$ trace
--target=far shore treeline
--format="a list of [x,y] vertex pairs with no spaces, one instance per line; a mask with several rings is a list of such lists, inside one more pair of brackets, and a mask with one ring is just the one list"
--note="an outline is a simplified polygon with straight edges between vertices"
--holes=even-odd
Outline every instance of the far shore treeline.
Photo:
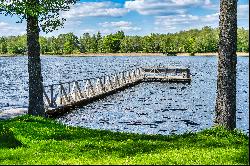
[[[119,31],[116,33],[102,36],[100,32],[96,34],[90,35],[89,33],[85,33],[78,37],[72,33],[61,34],[56,37],[40,37],[41,53],[54,55],[63,54],[95,53],[158,53],[173,52],[188,53],[192,54],[196,53],[217,52],[218,50],[219,32],[219,28],[212,28],[206,26],[199,30],[197,29],[193,29],[186,31],[181,31],[177,33],[167,34],[157,34],[153,33],[149,35],[145,36],[126,36],[123,31]],[[0,54],[26,54],[27,50],[26,35],[16,36],[0,37]],[[238,28],[237,52],[249,52],[249,30],[242,28]]]

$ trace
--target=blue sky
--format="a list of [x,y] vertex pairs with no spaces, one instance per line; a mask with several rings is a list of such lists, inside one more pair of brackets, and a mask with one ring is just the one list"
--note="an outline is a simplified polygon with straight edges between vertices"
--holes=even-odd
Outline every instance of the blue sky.
[[[103,35],[111,33],[114,33],[119,30],[123,30],[128,35],[147,35],[151,33],[172,33],[193,28],[197,28],[199,29],[205,26],[218,27],[219,17],[219,0],[81,0],[68,11],[61,13],[61,16],[67,19],[63,28],[48,34],[42,33],[42,35],[51,36],[55,36],[62,33],[72,32],[79,36],[85,32],[96,33],[100,31]],[[8,16],[0,15],[0,36],[16,35],[25,34],[25,30],[26,26],[25,22],[21,24],[17,24],[18,18]],[[249,0],[238,0],[238,27],[242,27],[249,29]]]

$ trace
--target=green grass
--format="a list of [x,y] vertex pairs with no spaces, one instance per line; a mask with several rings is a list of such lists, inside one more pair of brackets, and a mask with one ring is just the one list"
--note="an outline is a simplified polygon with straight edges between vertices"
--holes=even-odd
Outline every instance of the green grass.
[[222,128],[215,128],[196,133],[189,133],[181,135],[164,136],[160,135],[146,135],[122,133],[98,130],[94,130],[75,127],[68,127],[58,123],[53,120],[25,115],[11,120],[0,121],[0,164],[27,164],[31,165],[38,164],[225,164],[229,165],[242,164],[249,164],[248,149],[249,142],[249,137],[238,131],[228,131]]

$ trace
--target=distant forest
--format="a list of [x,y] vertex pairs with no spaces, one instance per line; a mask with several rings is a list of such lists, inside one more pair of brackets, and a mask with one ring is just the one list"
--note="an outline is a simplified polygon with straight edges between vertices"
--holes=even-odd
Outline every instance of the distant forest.
[[[145,36],[129,36],[125,35],[123,31],[119,31],[116,33],[102,36],[100,32],[96,34],[90,35],[89,33],[85,33],[79,37],[73,34],[74,33],[61,34],[56,37],[40,37],[41,53],[54,55],[63,54],[94,53],[154,53],[177,52],[188,53],[192,54],[196,53],[217,52],[218,48],[219,30],[218,28],[212,28],[206,26],[199,30],[197,29],[193,29],[186,31],[181,31],[177,33],[159,34],[153,33],[149,35]],[[0,37],[0,54],[26,54],[27,49],[26,42],[26,34],[21,36],[16,36]],[[242,28],[238,28],[238,33],[237,52],[249,52],[249,30]]]

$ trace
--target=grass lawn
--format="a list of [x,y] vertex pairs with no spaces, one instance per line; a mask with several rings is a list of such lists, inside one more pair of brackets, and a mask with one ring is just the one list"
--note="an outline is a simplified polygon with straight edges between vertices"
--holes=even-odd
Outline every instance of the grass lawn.
[[32,165],[37,164],[211,164],[225,164],[229,165],[242,164],[249,165],[249,137],[236,130],[231,132],[227,131],[222,128],[215,128],[196,133],[191,133],[180,135],[165,136],[159,135],[146,135],[122,133],[87,129],[75,127],[68,127],[58,123],[53,120],[25,115],[25,116],[15,118],[10,120],[0,121],[0,164],[28,164]]

